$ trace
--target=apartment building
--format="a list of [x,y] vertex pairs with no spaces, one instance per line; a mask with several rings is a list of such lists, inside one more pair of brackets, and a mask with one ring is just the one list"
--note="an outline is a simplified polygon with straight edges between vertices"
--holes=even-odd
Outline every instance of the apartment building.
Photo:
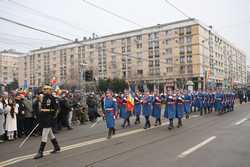
[[138,85],[153,84],[160,87],[173,86],[182,88],[186,85],[187,81],[192,81],[195,88],[219,87],[230,87],[236,84],[246,84],[246,55],[218,34],[214,32],[212,28],[207,28],[194,19],[188,19],[175,22],[148,27],[120,33],[89,39],[84,38],[83,40],[50,47],[33,50],[26,56],[22,60],[24,64],[19,82],[23,85],[25,82],[32,86],[41,86],[49,81],[54,77],[61,83],[72,85],[78,85],[82,83],[83,75],[86,71],[92,72],[94,80],[113,78],[124,78],[130,83]]
[[26,54],[17,52],[14,50],[5,50],[0,52],[0,83],[4,85],[5,85],[15,80],[19,80],[18,75],[19,77],[19,61],[20,57],[24,56]]

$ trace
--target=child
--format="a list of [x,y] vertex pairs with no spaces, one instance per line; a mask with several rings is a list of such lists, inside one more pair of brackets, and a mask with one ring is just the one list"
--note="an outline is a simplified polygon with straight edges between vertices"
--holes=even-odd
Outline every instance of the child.
[[7,114],[6,119],[6,124],[5,129],[7,132],[7,134],[8,140],[14,140],[14,132],[17,131],[17,122],[16,115],[18,112],[18,104],[16,104],[14,100],[10,98],[8,100],[8,104],[5,108],[5,113]]

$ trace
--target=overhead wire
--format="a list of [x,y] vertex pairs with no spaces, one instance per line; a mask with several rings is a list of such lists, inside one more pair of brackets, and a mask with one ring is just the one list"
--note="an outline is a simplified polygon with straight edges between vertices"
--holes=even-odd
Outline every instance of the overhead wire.
[[61,23],[77,30],[79,30],[86,33],[87,32],[91,34],[92,32],[81,27],[82,26],[77,26],[61,18],[49,15],[41,11],[30,7],[14,0],[10,0],[7,2],[9,2],[15,5],[23,8],[32,12],[34,13],[32,14],[36,13],[36,15],[46,18],[50,20],[51,20]]
[[106,13],[107,13],[118,18],[131,24],[133,24],[139,27],[143,27],[143,26],[130,19],[120,15],[112,11],[98,5],[94,3],[87,0],[83,0],[81,1],[89,5],[105,12]]
[[56,33],[51,33],[45,30],[31,26],[30,26],[26,24],[15,21],[7,18],[3,17],[0,16],[0,20],[2,20],[16,25],[20,26],[36,31],[46,34],[53,36],[57,38],[63,39],[63,40],[72,42],[75,41],[66,37],[64,37],[60,35],[54,34]]
[[[70,39],[63,36],[48,32],[49,31],[42,30],[28,25],[11,20],[3,17],[0,17],[0,19],[11,23],[16,24],[20,26],[21,26],[34,30],[54,36],[58,38],[72,42],[74,41]],[[84,2],[88,4],[105,12],[110,14],[123,20],[131,23],[132,24],[142,27],[141,25],[133,21],[115,13],[109,10],[99,6],[93,3],[86,0],[81,0]],[[133,56],[128,53],[111,52],[107,50],[107,52],[109,52],[111,54],[121,55],[129,57],[146,61],[152,61],[159,60],[159,63],[165,64],[169,64],[166,62],[162,62],[162,59],[154,59],[144,58],[140,57],[140,58],[137,56]],[[148,52],[148,49],[147,51],[144,52]]]
[[[30,22],[30,18],[28,17],[19,17],[22,16],[27,16],[23,14],[22,15],[18,15],[9,11],[10,10],[2,9],[1,7],[0,12],[4,12],[4,16],[3,14],[2,17],[6,17],[10,18],[11,17],[12,19],[16,19],[21,20],[19,19],[24,18],[26,19],[22,22]],[[66,34],[66,36],[74,37],[79,35],[74,34],[71,32],[66,32],[66,31],[61,29],[61,28],[57,26],[53,26],[53,31],[60,32],[60,34]],[[36,20],[31,23],[33,24],[37,24],[35,25],[41,27],[39,28],[47,29],[51,29],[51,26],[47,26],[50,24],[45,24],[44,22],[38,21],[36,18]],[[51,21],[47,19],[45,19],[48,21]],[[42,23],[44,24],[41,24]]]
[[62,40],[54,40],[50,39],[38,38],[29,37],[20,35],[16,35],[7,33],[0,32],[1,37],[2,36],[11,37],[16,39],[20,38],[19,39],[31,40],[38,41],[43,41],[46,42],[44,41],[51,42],[62,42]]

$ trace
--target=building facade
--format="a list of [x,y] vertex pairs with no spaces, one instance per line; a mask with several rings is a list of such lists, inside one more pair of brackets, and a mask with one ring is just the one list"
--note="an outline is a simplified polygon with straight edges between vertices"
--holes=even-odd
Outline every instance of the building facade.
[[[25,55],[24,53],[20,53],[13,50],[5,50],[0,52],[0,83],[4,85],[5,85],[9,83],[14,81],[15,80],[19,80],[19,63],[20,57],[24,56]],[[20,68],[23,70],[25,69]]]
[[32,51],[26,56],[22,58],[23,65],[20,75],[20,85],[27,83],[32,86],[41,86],[54,78],[63,84],[74,85],[80,85],[85,76],[83,75],[87,71],[92,73],[94,78],[97,83],[99,79],[118,78],[124,78],[131,84],[140,85],[154,85],[160,87],[173,87],[184,88],[188,80],[192,81],[195,88],[222,87],[231,87],[235,84],[245,84],[247,79],[246,64],[246,55],[223,38],[214,32],[211,28],[207,28],[194,19],[189,19],[166,24],[161,24],[154,26],[135,30],[101,37],[83,40],[47,48],[42,48]]

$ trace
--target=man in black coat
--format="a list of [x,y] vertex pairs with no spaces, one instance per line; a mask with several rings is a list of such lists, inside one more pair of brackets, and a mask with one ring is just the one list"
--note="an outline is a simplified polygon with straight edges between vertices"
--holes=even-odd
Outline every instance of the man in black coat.
[[101,116],[98,114],[98,104],[97,99],[94,93],[93,92],[87,97],[86,102],[88,106],[88,111],[89,119],[91,122],[95,122],[97,118],[97,117]]
[[70,125],[68,117],[69,117],[69,113],[71,109],[70,102],[69,104],[69,99],[67,99],[65,93],[63,93],[61,99],[59,101],[60,112],[59,112],[57,120],[58,122],[58,130],[61,130],[62,126],[64,126],[68,128],[70,130],[72,129],[71,125]]
[[60,148],[56,139],[56,138],[53,133],[52,129],[53,125],[53,121],[55,114],[57,110],[57,106],[56,102],[55,97],[52,96],[51,91],[51,87],[49,86],[45,86],[44,89],[43,97],[41,105],[41,110],[39,114],[38,113],[41,128],[43,128],[42,133],[42,139],[38,153],[35,155],[34,159],[38,159],[43,157],[44,148],[45,148],[47,141],[49,135],[51,140],[51,141],[54,147],[54,150],[50,153],[55,153],[61,150],[60,149]]

